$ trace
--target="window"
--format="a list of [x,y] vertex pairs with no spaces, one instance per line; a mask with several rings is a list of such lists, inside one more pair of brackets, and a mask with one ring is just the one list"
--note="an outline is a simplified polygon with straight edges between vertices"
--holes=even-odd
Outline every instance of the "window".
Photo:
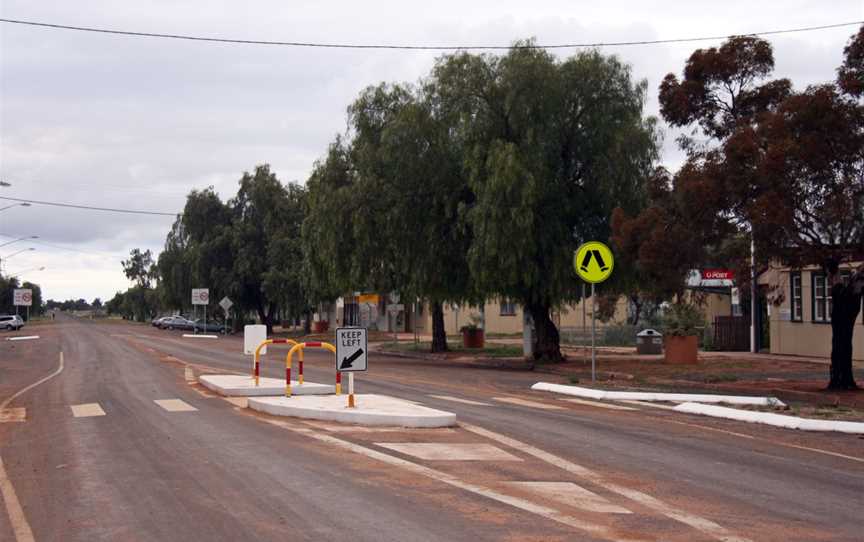
[[516,305],[514,302],[507,300],[502,300],[500,306],[500,316],[516,316]]
[[813,307],[812,318],[814,322],[829,322],[831,311],[831,296],[826,275],[822,273],[812,273],[812,305]]
[[791,321],[803,321],[802,291],[801,272],[794,272],[790,274],[791,294],[790,298],[791,302]]

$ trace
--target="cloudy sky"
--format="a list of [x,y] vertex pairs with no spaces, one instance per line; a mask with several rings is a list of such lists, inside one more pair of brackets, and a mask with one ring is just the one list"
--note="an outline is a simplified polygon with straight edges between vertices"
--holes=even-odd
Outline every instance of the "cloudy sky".
[[[334,136],[345,129],[345,108],[363,87],[383,81],[415,81],[428,72],[438,52],[318,49],[217,44],[84,33],[0,23],[0,178],[13,186],[0,189],[0,196],[78,204],[177,213],[190,189],[213,185],[225,200],[233,194],[242,172],[266,161],[283,181],[303,182]],[[534,1],[494,0],[417,2],[377,0],[364,2],[183,0],[117,1],[101,0],[49,1],[2,0],[0,18],[138,31],[282,41],[431,45],[504,45],[533,35],[541,44],[646,40],[732,34],[864,20],[862,0],[802,1]],[[119,263],[132,247],[148,248],[158,253],[173,219],[167,216],[140,216],[32,205],[0,211],[0,243],[35,234],[40,239],[0,247],[0,258],[27,247],[36,248],[3,261],[4,271],[14,273],[44,266],[46,270],[26,273],[22,277],[41,284],[46,298],[107,298],[128,286]],[[856,27],[773,36],[777,76],[790,77],[797,87],[832,80],[846,42]],[[631,64],[636,77],[649,80],[650,98],[646,114],[657,114],[656,87],[668,71],[679,73],[692,50],[720,42],[605,48]],[[663,161],[672,168],[681,161],[668,128]]]

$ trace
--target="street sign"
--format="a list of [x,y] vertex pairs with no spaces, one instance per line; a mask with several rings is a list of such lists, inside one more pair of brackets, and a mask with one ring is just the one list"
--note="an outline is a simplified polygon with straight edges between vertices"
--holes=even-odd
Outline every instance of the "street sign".
[[614,258],[612,252],[605,244],[595,241],[590,241],[581,245],[575,253],[574,258],[574,267],[577,274],[585,281],[594,284],[603,282],[610,276],[614,267]]
[[209,305],[209,289],[205,288],[192,288],[192,305]]
[[388,312],[396,314],[396,313],[403,312],[405,308],[403,304],[392,304],[387,307]]
[[226,295],[219,303],[220,307],[222,307],[225,312],[228,312],[233,305],[233,301],[229,298]]
[[381,297],[377,294],[362,294],[358,296],[358,303],[363,304],[363,303],[374,304],[378,304]]
[[26,306],[28,307],[32,306],[32,289],[15,289],[13,293],[13,306]]
[[337,371],[345,372],[366,371],[367,369],[368,340],[366,328],[353,327],[336,329],[336,344],[337,350],[336,355]]
[[[267,325],[244,325],[244,355],[254,355],[255,352],[258,346],[267,339]],[[267,348],[265,345],[259,353],[263,355],[267,353]]]

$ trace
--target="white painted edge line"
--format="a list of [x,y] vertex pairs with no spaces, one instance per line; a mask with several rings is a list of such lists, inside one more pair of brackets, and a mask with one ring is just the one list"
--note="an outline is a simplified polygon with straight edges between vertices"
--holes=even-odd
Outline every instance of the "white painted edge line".
[[218,335],[210,335],[190,334],[183,334],[182,336],[185,338],[199,338],[214,339],[218,339]]
[[785,403],[774,397],[763,397],[731,396],[711,394],[689,394],[642,392],[605,391],[575,386],[556,384],[544,382],[539,382],[531,386],[531,390],[546,391],[593,399],[656,401],[708,403],[722,403],[744,405],[771,406],[784,407]]
[[10,337],[5,339],[8,341],[16,341],[31,340],[38,339],[41,337],[37,335],[33,335],[35,336],[26,336]]
[[16,542],[34,542],[35,538],[18,499],[17,495],[4,467],[2,459],[0,457],[0,493],[6,506],[7,513],[9,517],[12,529]]
[[808,431],[830,431],[854,434],[864,434],[864,423],[857,422],[807,419],[793,416],[762,412],[749,411],[713,405],[705,405],[691,402],[687,402],[675,407],[675,411],[722,418],[753,423],[759,423],[778,427]]
[[[4,504],[11,523],[16,542],[35,542],[31,528],[21,507],[13,486],[7,475],[0,457],[0,495],[2,495]],[[59,364],[57,369],[49,375],[23,388],[5,400],[0,405],[0,409],[4,409],[19,396],[60,374],[64,369],[64,355],[62,350],[59,354]]]

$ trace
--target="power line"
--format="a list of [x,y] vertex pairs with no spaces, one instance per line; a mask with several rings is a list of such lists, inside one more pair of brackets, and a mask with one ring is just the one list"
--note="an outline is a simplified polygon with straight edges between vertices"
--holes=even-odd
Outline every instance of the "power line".
[[99,207],[45,201],[7,197],[0,197],[0,200],[5,200],[35,204],[78,209],[91,210],[120,213],[145,215],[162,216],[170,216],[174,217],[181,213],[175,213],[152,211]]
[[[595,42],[543,45],[531,44],[504,46],[497,45],[469,45],[465,46],[445,45],[407,45],[361,44],[258,40],[200,36],[177,34],[128,31],[115,29],[75,26],[33,21],[0,18],[0,22],[46,28],[137,37],[158,38],[231,44],[343,49],[376,49],[399,50],[498,50],[521,49],[555,49],[649,45],[720,40],[730,38],[737,34],[683,38],[612,42]],[[763,36],[814,31],[861,25],[864,21],[854,21],[826,25],[764,31],[736,35],[745,36]]]

